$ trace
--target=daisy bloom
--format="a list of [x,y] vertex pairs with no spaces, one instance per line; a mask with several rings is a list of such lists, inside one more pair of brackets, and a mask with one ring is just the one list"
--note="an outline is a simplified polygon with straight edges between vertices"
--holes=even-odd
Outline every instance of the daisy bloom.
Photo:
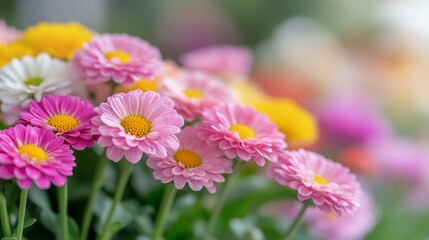
[[19,118],[19,110],[27,107],[30,100],[34,99],[40,101],[43,95],[65,95],[71,92],[70,86],[73,76],[68,64],[60,60],[53,58],[46,54],[41,54],[35,57],[25,56],[19,59],[15,59],[10,63],[0,69],[0,92],[1,110],[6,116],[6,124],[12,124]]
[[53,131],[56,136],[63,137],[66,143],[78,150],[82,150],[87,147],[91,147],[96,139],[96,137],[90,133],[92,126],[91,120],[96,114],[92,105],[85,100],[72,96],[46,96],[41,99],[41,102],[35,101],[30,102],[29,108],[21,113],[21,122],[24,124],[28,124]]
[[7,26],[7,24],[2,20],[0,20],[0,45],[9,43],[13,42],[19,38],[21,34],[21,32],[20,31],[13,27]]
[[158,74],[162,64],[160,52],[157,48],[138,38],[124,34],[104,34],[93,38],[89,43],[85,44],[83,49],[77,52],[73,60],[74,65],[81,75],[81,78],[93,84],[112,80],[119,84],[131,84],[141,78],[152,78]]
[[298,200],[303,201],[311,198],[316,207],[326,212],[332,212],[339,216],[344,212],[350,213],[356,210],[360,205],[360,199],[362,194],[360,186],[355,177],[348,168],[329,160],[318,154],[300,149],[296,151],[287,151],[283,154],[279,155],[279,159],[276,163],[272,163],[267,172],[269,176],[275,179],[279,184],[287,186],[293,189],[297,190],[297,194]]
[[194,50],[185,54],[181,57],[180,62],[186,67],[191,69],[200,70],[208,72],[215,74],[247,74],[250,70],[252,62],[252,54],[251,50],[245,47],[241,47],[228,45],[221,45],[217,46],[210,46],[205,48]]
[[29,189],[33,182],[41,189],[48,189],[52,182],[56,187],[61,187],[66,183],[67,177],[72,175],[72,170],[76,165],[72,150],[64,143],[64,139],[55,137],[53,133],[49,130],[39,128],[31,126],[25,126],[20,124],[15,127],[0,131],[0,178],[6,180],[11,179],[15,179],[21,189]]
[[39,53],[45,52],[54,57],[66,60],[70,60],[76,51],[82,48],[83,44],[88,41],[93,37],[94,33],[77,22],[61,23],[49,23],[43,22],[28,28],[24,31],[22,36],[19,40],[20,42],[29,46]]
[[283,134],[279,132],[277,127],[269,120],[267,116],[260,113],[248,106],[242,106],[235,104],[218,105],[202,113],[202,123],[198,135],[199,138],[206,141],[209,146],[218,146],[224,151],[226,156],[232,159],[238,156],[241,160],[248,161],[253,158],[259,166],[265,165],[265,159],[275,162],[278,157],[278,152],[282,151],[286,146]]
[[107,147],[106,153],[108,158],[115,162],[120,160],[124,155],[127,160],[132,163],[137,163],[141,158],[143,153],[162,158],[166,158],[168,149],[176,149],[180,146],[178,140],[175,134],[179,133],[184,123],[183,119],[173,108],[174,102],[167,97],[162,97],[157,93],[151,91],[147,92],[143,92],[140,90],[136,90],[126,93],[118,93],[108,98],[106,102],[95,108],[98,115],[94,117],[92,121],[94,125],[91,131],[92,134],[99,135],[98,143],[103,147]]
[[161,84],[159,92],[163,95],[165,95],[171,98],[175,101],[175,108],[180,115],[184,117],[185,121],[191,122],[201,116],[202,111],[215,105],[224,102],[235,102],[236,100],[234,94],[223,81],[202,72],[190,71],[183,71],[177,78],[173,79],[174,78],[165,79]]
[[227,173],[232,173],[232,161],[225,158],[223,152],[217,146],[209,146],[197,138],[196,128],[192,127],[186,127],[178,136],[180,147],[176,150],[169,149],[166,158],[152,157],[148,157],[147,165],[154,170],[153,174],[154,178],[166,183],[173,181],[177,189],[182,189],[187,183],[193,191],[199,191],[204,187],[211,193],[215,193],[216,189],[215,182],[224,182],[225,180],[222,174]]
[[1,67],[10,62],[14,59],[16,58],[20,58],[26,55],[30,56],[34,56],[35,54],[34,50],[31,48],[25,45],[18,43],[9,43],[11,44],[6,44],[0,45],[0,67]]

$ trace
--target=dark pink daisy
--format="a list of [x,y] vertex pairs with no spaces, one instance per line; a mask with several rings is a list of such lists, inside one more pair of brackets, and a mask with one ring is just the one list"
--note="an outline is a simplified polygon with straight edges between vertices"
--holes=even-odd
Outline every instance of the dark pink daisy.
[[206,141],[209,146],[215,145],[220,147],[225,153],[227,157],[232,159],[238,157],[242,160],[248,161],[253,158],[259,166],[265,165],[265,159],[275,162],[278,157],[278,152],[282,151],[286,146],[284,139],[284,135],[280,133],[276,125],[270,121],[266,115],[258,112],[252,108],[247,106],[242,106],[235,104],[228,104],[214,107],[202,113],[202,123],[198,133],[199,138]]
[[51,183],[58,187],[62,186],[66,183],[67,177],[72,175],[72,169],[76,166],[75,162],[75,158],[72,151],[68,145],[64,143],[64,138],[55,137],[52,131],[31,126],[25,126],[20,124],[16,126],[2,131],[0,131],[0,179],[15,179],[21,189],[29,189],[33,182],[41,189],[46,189],[50,187]]
[[49,129],[54,132],[55,135],[64,138],[66,143],[70,144],[74,148],[78,150],[82,150],[87,147],[92,147],[97,136],[90,133],[92,126],[91,120],[96,114],[92,105],[85,100],[72,96],[45,96],[39,101],[33,101],[29,103],[29,108],[21,113],[21,123],[26,124],[30,124],[37,127]]

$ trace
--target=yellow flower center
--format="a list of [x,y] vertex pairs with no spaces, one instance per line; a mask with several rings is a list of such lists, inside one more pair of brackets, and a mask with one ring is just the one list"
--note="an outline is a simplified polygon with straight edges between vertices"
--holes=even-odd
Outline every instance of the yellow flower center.
[[30,86],[30,85],[34,86],[38,86],[44,81],[43,78],[39,77],[31,77],[27,79],[24,83],[25,85]]
[[122,119],[122,120],[120,124],[124,129],[124,131],[128,134],[130,134],[138,138],[140,138],[146,136],[151,130],[152,125],[151,124],[146,118],[136,115],[130,115]]
[[48,155],[43,149],[33,144],[24,144],[19,147],[18,152],[20,154],[25,154],[30,158],[37,162],[38,163],[47,160],[49,156]]
[[200,91],[196,89],[187,89],[182,92],[189,98],[197,99],[203,97],[204,94]]
[[143,91],[156,91],[158,87],[157,82],[153,80],[145,79],[142,78],[137,81],[132,85],[131,90],[134,90],[139,89]]
[[114,58],[118,58],[121,62],[123,65],[131,60],[131,56],[127,53],[123,51],[119,50],[114,50],[116,51],[111,51],[104,54],[105,56],[108,60],[112,60]]
[[78,120],[74,117],[69,115],[62,114],[58,114],[53,116],[48,119],[47,124],[55,128],[55,130],[65,131],[69,131],[73,129],[79,125],[79,124]]
[[202,162],[200,156],[198,155],[194,152],[189,150],[184,149],[180,149],[182,150],[178,150],[174,155],[174,158],[177,163],[182,163],[185,168],[193,168],[198,166],[201,165]]
[[325,215],[330,219],[336,219],[337,218],[335,214],[332,212],[330,212]]
[[321,176],[316,174],[314,178],[314,181],[319,184],[325,185],[329,184],[329,181],[325,178]]
[[231,131],[237,132],[238,133],[240,138],[243,139],[252,138],[256,137],[256,135],[252,128],[251,128],[248,126],[241,124],[234,124],[228,129]]

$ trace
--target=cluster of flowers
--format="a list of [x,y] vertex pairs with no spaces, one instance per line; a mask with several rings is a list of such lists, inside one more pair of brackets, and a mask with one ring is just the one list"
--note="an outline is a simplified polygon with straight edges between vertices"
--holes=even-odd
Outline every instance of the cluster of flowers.
[[280,131],[287,118],[272,117],[267,112],[273,112],[277,105],[266,111],[261,111],[259,107],[245,105],[233,85],[224,80],[234,75],[245,75],[250,69],[251,55],[249,50],[241,47],[225,46],[212,47],[188,53],[181,59],[184,67],[180,68],[170,61],[163,61],[159,49],[142,39],[124,34],[98,34],[76,23],[40,23],[21,32],[6,26],[1,26],[6,37],[0,41],[0,100],[4,122],[11,127],[0,132],[0,179],[15,180],[21,189],[29,189],[33,183],[41,189],[47,189],[53,184],[58,187],[65,185],[76,164],[72,149],[79,150],[93,147],[95,142],[105,149],[107,158],[115,162],[125,159],[132,164],[137,164],[148,155],[146,165],[153,170],[153,177],[165,183],[173,182],[178,190],[188,185],[193,191],[199,191],[203,188],[214,194],[217,190],[216,183],[225,182],[224,174],[232,174],[234,162],[254,160],[261,168],[269,161],[267,175],[283,185],[296,190],[298,200],[303,202],[309,199],[319,210],[339,216],[353,212],[359,207],[362,193],[356,178],[347,168],[316,153],[305,150],[287,150],[287,132]]

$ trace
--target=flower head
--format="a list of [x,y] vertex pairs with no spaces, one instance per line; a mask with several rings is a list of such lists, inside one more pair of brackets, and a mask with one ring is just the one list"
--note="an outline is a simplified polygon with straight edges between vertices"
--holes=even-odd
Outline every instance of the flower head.
[[272,163],[268,171],[268,175],[276,180],[279,184],[284,185],[296,190],[300,201],[304,201],[308,199],[312,200],[316,207],[326,212],[332,212],[339,216],[344,212],[350,213],[356,210],[360,205],[360,198],[362,193],[359,184],[354,176],[349,169],[339,164],[325,158],[318,154],[300,149],[296,151],[288,151],[283,154],[279,155],[279,159],[276,163]]
[[141,158],[143,153],[153,156],[164,158],[167,156],[167,149],[177,149],[179,145],[178,139],[175,134],[179,133],[184,123],[183,119],[173,108],[174,102],[167,97],[162,97],[158,94],[152,91],[146,92],[139,90],[135,90],[127,93],[118,93],[108,98],[107,102],[101,104],[94,110],[99,114],[92,119],[94,126],[92,130],[92,134],[100,135],[98,142],[102,147],[107,147],[107,157],[114,161],[119,161],[124,155],[127,160],[132,163],[138,162]]
[[249,107],[245,107],[234,104],[226,104],[217,106],[203,112],[202,123],[198,135],[201,139],[206,141],[208,145],[215,145],[220,147],[225,153],[227,157],[232,159],[238,156],[241,160],[248,161],[253,158],[259,166],[263,166],[266,159],[270,161],[277,161],[278,156],[278,152],[282,151],[286,146],[284,139],[284,135],[278,131],[277,127],[264,115]]
[[20,188],[25,189],[29,189],[33,182],[41,189],[46,189],[50,187],[51,183],[58,187],[62,186],[66,183],[67,177],[72,175],[72,169],[76,166],[75,162],[75,158],[72,151],[67,144],[64,144],[64,139],[55,137],[51,131],[31,126],[18,125],[0,132],[0,179],[11,179],[15,178]]
[[219,46],[212,46],[192,51],[185,54],[181,57],[181,63],[186,67],[192,69],[206,71],[215,74],[247,74],[251,68],[252,60],[252,55],[251,51],[247,48],[243,47],[232,46],[226,45],[221,45]]
[[166,158],[152,157],[148,157],[147,165],[154,170],[153,174],[154,178],[160,180],[164,183],[174,181],[176,188],[181,189],[188,183],[190,188],[195,191],[200,191],[204,186],[210,193],[215,193],[216,189],[215,182],[224,182],[224,178],[222,174],[232,172],[232,161],[223,157],[223,152],[217,146],[209,146],[197,138],[196,128],[192,127],[186,127],[178,136],[180,147],[176,150],[169,149]]
[[196,118],[201,116],[202,111],[215,105],[224,102],[235,102],[235,97],[232,92],[225,83],[224,83],[219,79],[206,74],[202,72],[193,72],[183,71],[177,78],[173,79],[172,78],[164,80],[161,84],[159,92],[163,95],[170,97],[175,101],[175,108],[179,114],[183,116],[186,121],[191,122]]
[[96,139],[96,137],[90,133],[92,126],[91,120],[96,114],[92,105],[85,100],[72,96],[46,96],[41,99],[41,102],[35,101],[30,102],[29,108],[21,113],[21,122],[25,124],[29,124],[34,126],[51,130],[57,136],[65,138],[65,142],[69,144],[74,148],[78,150],[82,150],[86,147],[91,147]]
[[0,45],[10,43],[16,40],[20,37],[21,33],[20,31],[13,27],[7,26],[7,24],[2,20],[0,20]]
[[6,44],[0,45],[0,67],[1,67],[10,62],[14,59],[16,58],[20,58],[26,55],[30,56],[34,56],[35,54],[33,49],[25,45],[18,43],[9,43],[11,44]]
[[94,34],[88,29],[76,22],[62,23],[49,23],[43,22],[31,27],[30,27],[24,31],[22,36],[19,41],[33,48],[38,53],[45,52],[52,56],[62,59],[67,60],[71,59],[76,51],[82,48],[83,44],[91,39]]
[[111,79],[117,83],[122,84],[132,84],[137,80],[143,78],[153,78],[160,70],[162,62],[160,53],[157,48],[138,38],[124,34],[104,34],[93,38],[89,43],[85,44],[84,48],[77,53],[73,60],[74,65],[80,73],[82,79],[94,84],[107,81]]
[[69,94],[71,91],[70,85],[73,77],[68,65],[64,62],[57,59],[53,58],[46,54],[41,54],[35,57],[25,56],[19,59],[15,59],[10,63],[0,69],[0,98],[2,111],[6,116],[6,124],[12,124],[19,118],[19,111],[27,107],[30,100],[34,99],[39,101],[45,95],[52,95],[56,94],[61,95]]

